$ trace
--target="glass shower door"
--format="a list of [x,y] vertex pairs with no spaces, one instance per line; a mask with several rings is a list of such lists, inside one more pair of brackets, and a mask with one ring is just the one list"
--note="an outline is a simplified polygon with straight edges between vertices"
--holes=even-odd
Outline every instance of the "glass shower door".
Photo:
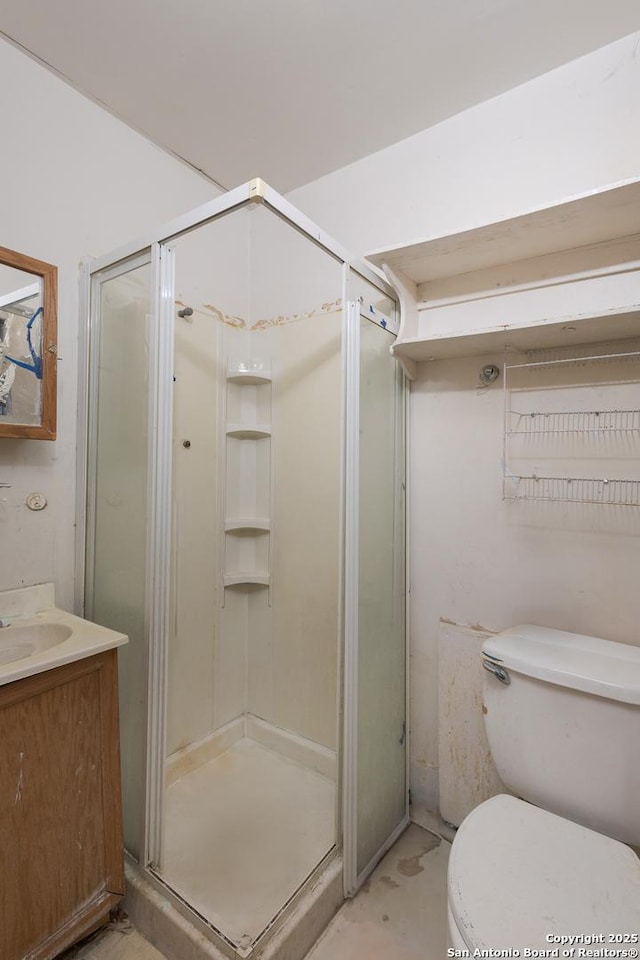
[[405,556],[404,521],[404,387],[402,371],[389,350],[395,336],[381,324],[362,315],[362,303],[355,301],[350,312],[352,350],[357,356],[350,372],[358,383],[352,394],[354,428],[348,470],[357,497],[347,542],[347,568],[351,567],[357,600],[347,601],[347,693],[345,843],[345,894],[353,895],[407,822],[406,729]]
[[94,275],[92,283],[91,336],[92,350],[87,501],[86,579],[84,605],[86,617],[129,636],[129,643],[119,649],[120,724],[125,848],[138,859],[142,857],[144,842],[144,812],[146,767],[147,595],[150,405],[149,361],[153,295],[150,251]]

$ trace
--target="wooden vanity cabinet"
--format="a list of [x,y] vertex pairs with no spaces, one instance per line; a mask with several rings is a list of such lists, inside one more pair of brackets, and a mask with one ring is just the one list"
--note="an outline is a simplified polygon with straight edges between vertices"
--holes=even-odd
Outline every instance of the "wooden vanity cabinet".
[[113,649],[0,687],[0,957],[4,960],[49,960],[102,925],[124,895],[124,880],[118,727],[117,651]]

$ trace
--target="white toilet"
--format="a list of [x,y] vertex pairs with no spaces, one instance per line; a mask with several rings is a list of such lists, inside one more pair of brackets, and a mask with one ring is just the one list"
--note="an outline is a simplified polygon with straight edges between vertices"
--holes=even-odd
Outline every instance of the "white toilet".
[[525,956],[524,950],[541,951],[528,956],[573,957],[638,957],[640,927],[640,859],[626,843],[640,848],[640,648],[529,625],[513,628],[486,640],[483,645],[484,718],[492,755],[502,781],[516,796],[500,795],[481,804],[468,815],[457,832],[450,855],[448,881],[448,928],[450,956],[474,956],[474,951],[506,951],[503,956]]

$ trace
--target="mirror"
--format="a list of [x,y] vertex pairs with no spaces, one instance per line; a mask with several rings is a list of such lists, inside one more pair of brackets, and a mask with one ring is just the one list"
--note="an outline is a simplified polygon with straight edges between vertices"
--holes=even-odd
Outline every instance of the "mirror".
[[56,335],[57,267],[0,246],[0,438],[56,439],[56,392],[57,350]]

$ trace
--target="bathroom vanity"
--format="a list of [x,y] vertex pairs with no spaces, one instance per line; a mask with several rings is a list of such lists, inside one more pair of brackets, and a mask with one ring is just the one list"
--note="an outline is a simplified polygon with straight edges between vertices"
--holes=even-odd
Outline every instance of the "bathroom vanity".
[[[51,606],[34,613],[33,609],[7,616],[6,594],[0,594],[0,729],[0,849],[3,858],[0,879],[0,956],[5,960],[49,960],[103,924],[124,894],[124,887],[118,725],[117,646],[127,641],[125,636],[81,620]],[[34,606],[42,605],[43,587],[34,588],[41,593]],[[44,602],[54,599],[45,589]]]

